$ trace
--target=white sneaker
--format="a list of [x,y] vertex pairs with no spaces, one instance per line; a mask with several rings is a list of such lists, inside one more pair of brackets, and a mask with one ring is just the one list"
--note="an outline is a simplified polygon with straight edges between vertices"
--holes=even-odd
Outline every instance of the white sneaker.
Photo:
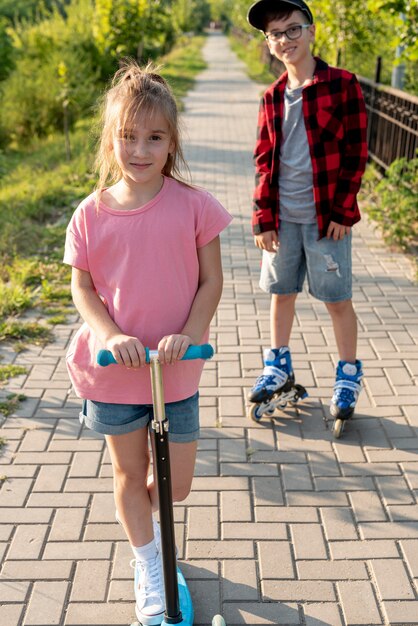
[[159,626],[164,619],[165,603],[164,582],[161,556],[158,552],[155,557],[149,560],[144,561],[132,560],[131,564],[135,569],[135,579],[136,615],[140,623],[146,626]]

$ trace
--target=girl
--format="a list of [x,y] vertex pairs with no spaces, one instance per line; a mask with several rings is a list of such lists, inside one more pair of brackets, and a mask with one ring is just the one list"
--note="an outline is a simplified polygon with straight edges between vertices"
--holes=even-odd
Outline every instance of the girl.
[[[117,518],[123,525],[135,557],[136,615],[143,625],[161,624],[165,606],[158,526],[151,513],[157,509],[156,486],[151,475],[147,480],[150,463],[147,428],[152,418],[152,401],[149,372],[145,364],[145,346],[158,349],[163,371],[173,479],[173,499],[177,502],[186,498],[191,488],[199,430],[197,389],[203,365],[202,361],[179,362],[189,345],[207,341],[210,323],[221,295],[222,279],[219,234],[230,222],[231,216],[208,192],[189,186],[177,179],[180,165],[185,165],[179,139],[178,114],[174,98],[165,80],[149,66],[144,69],[131,61],[117,72],[104,100],[101,138],[97,162],[100,175],[97,190],[79,205],[68,225],[64,261],[72,266],[72,293],[75,304],[84,322],[71,343],[67,356],[68,369],[76,392],[84,401],[80,419],[91,429],[104,434],[112,461]],[[95,363],[99,348],[108,348],[119,365],[102,369]]]

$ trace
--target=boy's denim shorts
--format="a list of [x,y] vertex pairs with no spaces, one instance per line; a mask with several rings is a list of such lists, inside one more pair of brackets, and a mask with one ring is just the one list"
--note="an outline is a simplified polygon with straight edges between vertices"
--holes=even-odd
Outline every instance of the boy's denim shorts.
[[319,300],[328,303],[332,303],[352,299],[352,276],[351,233],[340,240],[323,238],[318,241],[318,228],[316,223],[310,224],[303,224],[281,221],[279,232],[279,247],[277,253],[271,253],[263,251],[260,286],[266,292],[279,295],[288,295],[302,292],[305,276],[308,281],[309,293]]
[[[104,403],[84,399],[79,421],[95,432],[107,435],[125,434],[151,425],[153,418],[153,405],[140,405]],[[199,436],[199,391],[192,396],[180,401],[165,404],[166,416],[169,422],[169,441],[177,443],[187,443],[197,440]]]

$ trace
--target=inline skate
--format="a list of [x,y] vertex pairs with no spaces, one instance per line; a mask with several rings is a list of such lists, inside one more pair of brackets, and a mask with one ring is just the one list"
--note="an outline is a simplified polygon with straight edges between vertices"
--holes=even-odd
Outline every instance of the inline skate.
[[352,417],[361,388],[361,379],[363,376],[362,365],[361,361],[357,360],[354,364],[346,361],[339,361],[336,370],[336,381],[334,387],[334,393],[331,401],[330,410],[331,415],[334,419],[332,431],[335,438],[340,438],[348,419]]
[[300,400],[308,396],[306,389],[301,385],[295,383],[295,379],[291,359],[291,355],[288,347],[264,349],[264,368],[262,374],[257,379],[248,396],[250,403],[249,418],[257,422],[265,415],[269,416],[273,415],[276,408],[284,409],[288,403],[295,404]]

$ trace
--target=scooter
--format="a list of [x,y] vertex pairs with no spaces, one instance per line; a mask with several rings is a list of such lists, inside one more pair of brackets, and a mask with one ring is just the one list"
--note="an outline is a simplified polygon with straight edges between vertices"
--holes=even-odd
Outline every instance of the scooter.
[[[190,592],[184,577],[177,564],[176,558],[174,524],[168,436],[168,420],[165,411],[163,384],[161,367],[158,357],[158,351],[146,348],[146,361],[151,367],[151,380],[154,415],[152,426],[154,436],[156,457],[155,461],[158,486],[162,552],[166,605],[166,610],[161,626],[176,624],[187,626],[193,626],[194,612]],[[190,346],[181,360],[202,359],[211,359],[215,351],[209,343],[199,346]],[[98,365],[107,366],[117,362],[109,350],[100,350],[97,356]],[[214,615],[211,626],[227,626],[221,615]],[[137,621],[130,626],[141,626]]]

